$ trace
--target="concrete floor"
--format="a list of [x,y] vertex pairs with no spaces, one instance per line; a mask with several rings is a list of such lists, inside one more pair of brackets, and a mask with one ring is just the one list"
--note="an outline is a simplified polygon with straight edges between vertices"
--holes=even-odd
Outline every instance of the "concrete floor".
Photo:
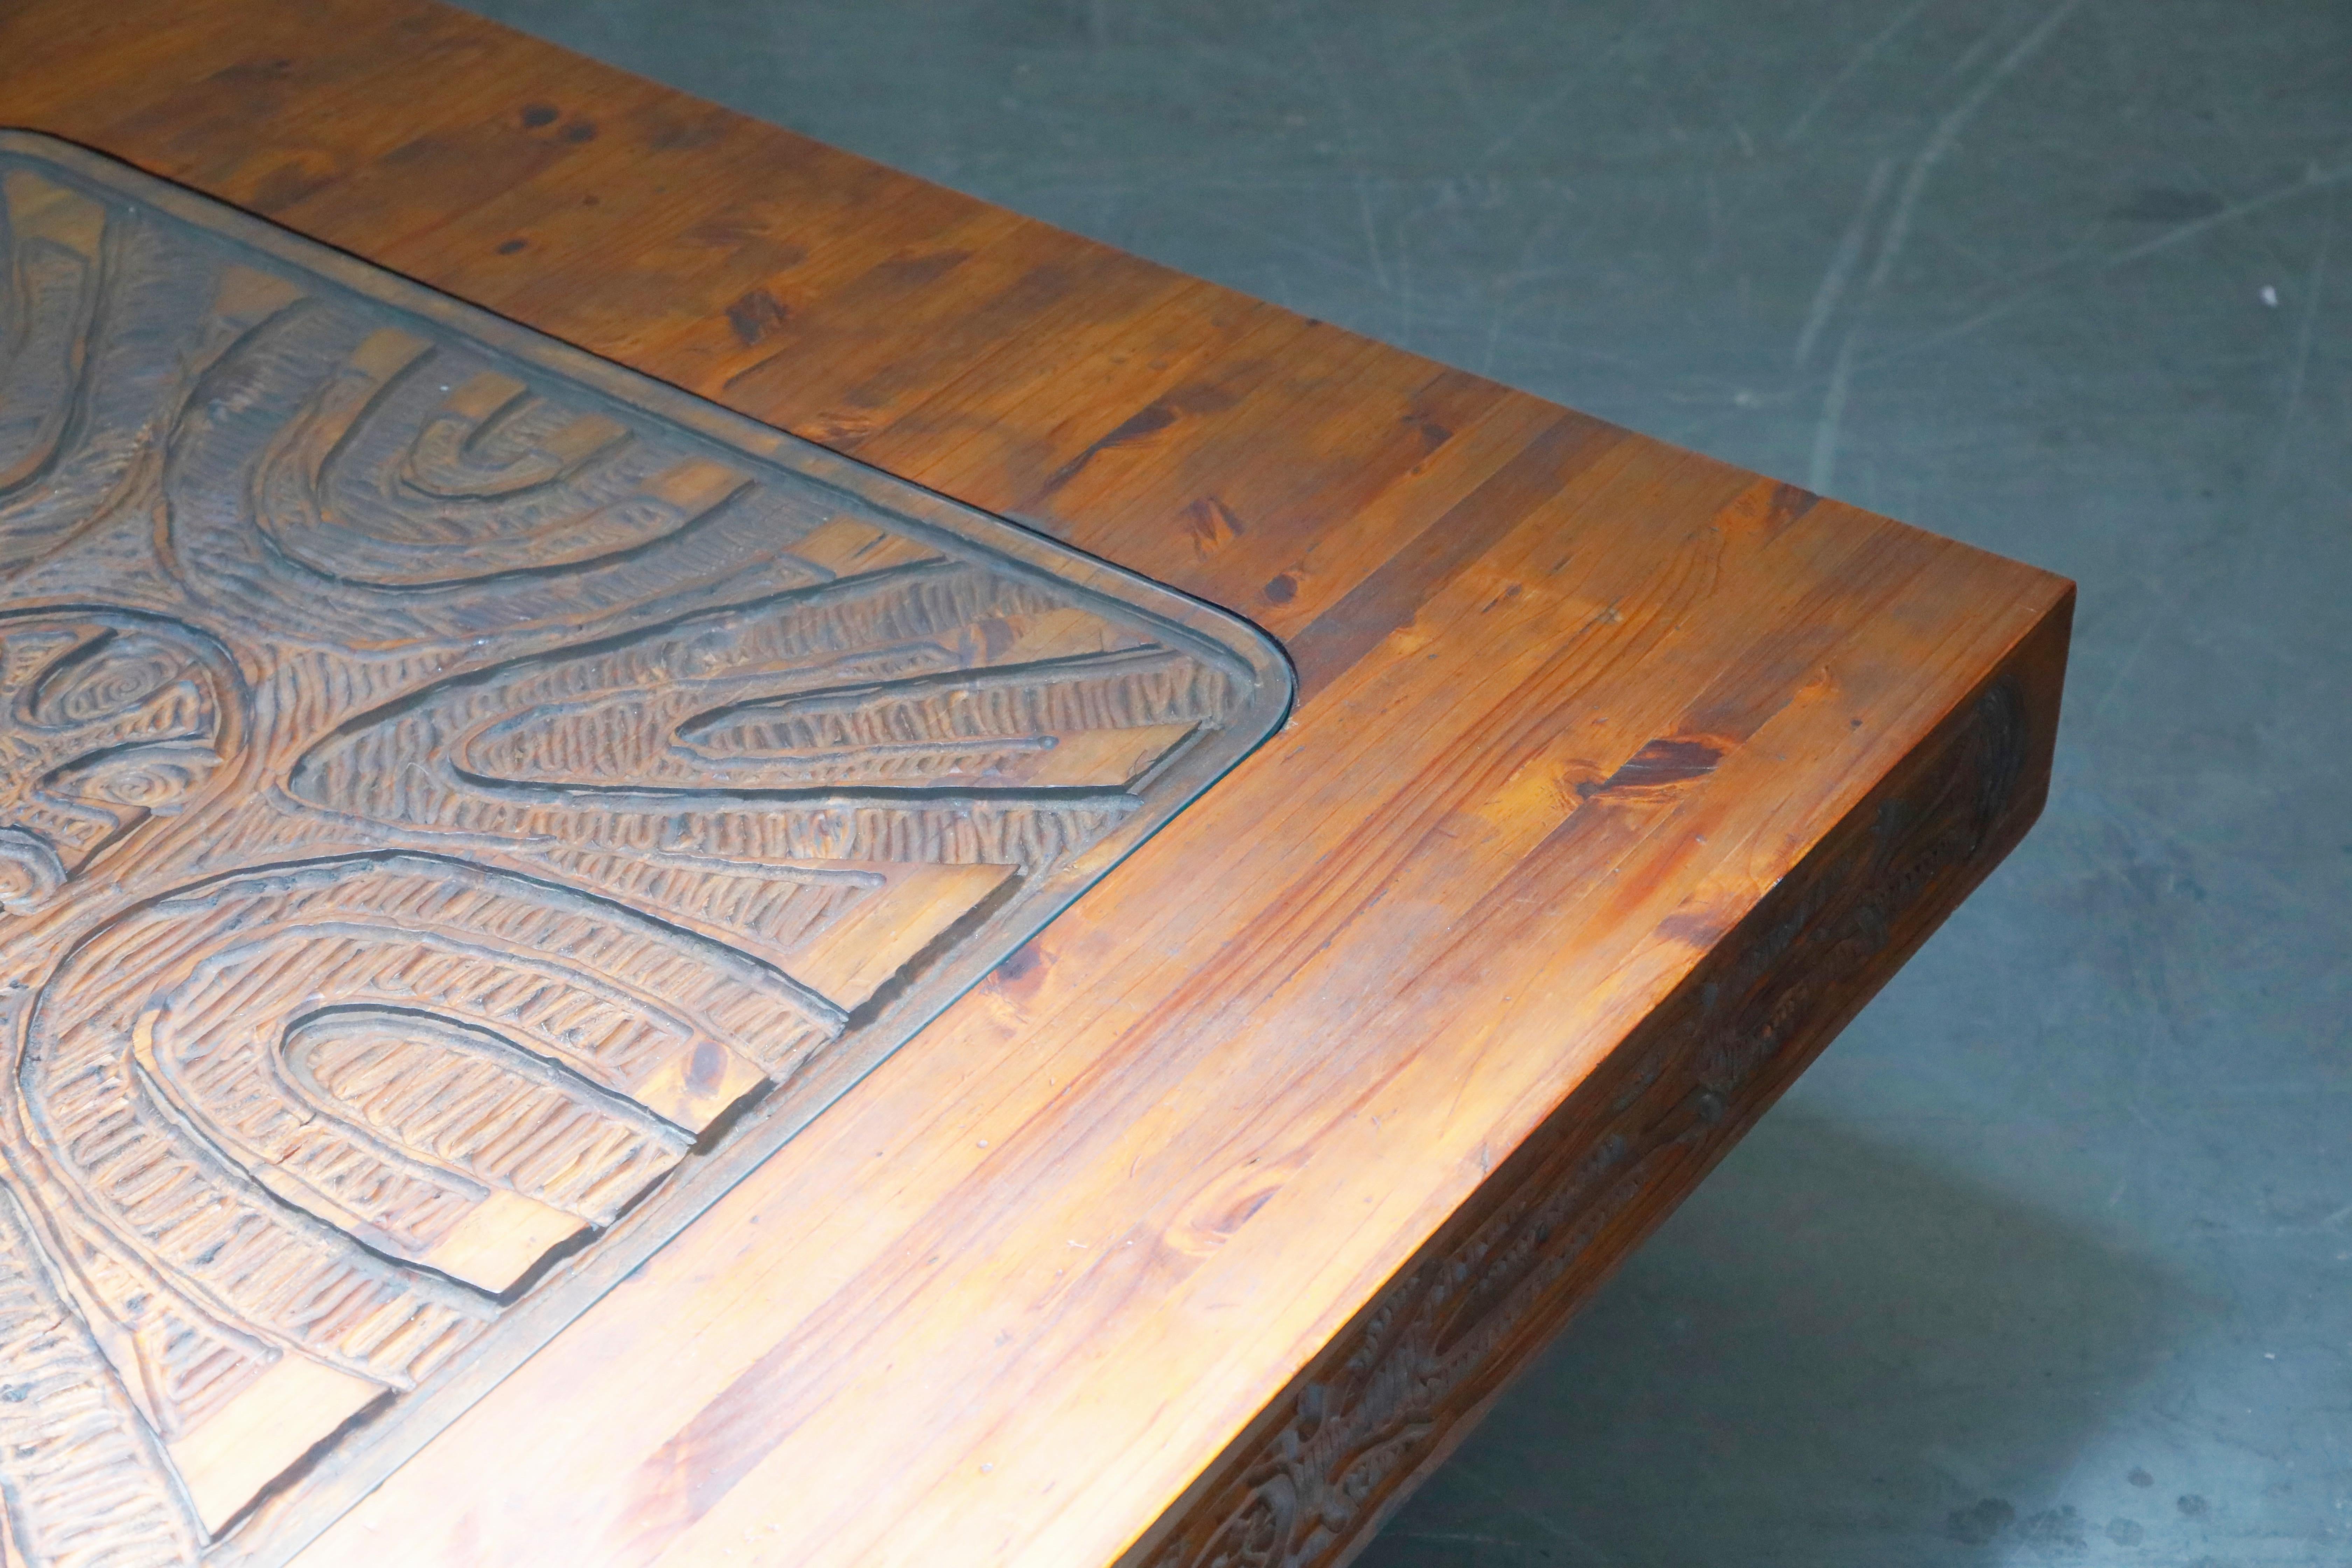
[[2345,0],[474,0],[477,8],[593,55],[1166,262],[1654,433],[2075,576],[2084,589],[2056,792],[2039,830],[1587,1312],[1362,1559],[1371,1568],[1567,1565],[2352,1564],[2352,4]]

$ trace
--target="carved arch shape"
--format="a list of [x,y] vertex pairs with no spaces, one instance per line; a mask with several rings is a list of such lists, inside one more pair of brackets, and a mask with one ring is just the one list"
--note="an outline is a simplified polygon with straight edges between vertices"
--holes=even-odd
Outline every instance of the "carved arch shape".
[[320,575],[356,586],[418,590],[581,567],[628,554],[699,524],[752,484],[739,468],[639,442],[619,420],[531,394],[521,381],[399,328],[383,328],[363,339],[310,399],[263,461],[257,523],[282,553]]
[[317,745],[290,771],[289,791],[304,802],[357,817],[511,841],[546,839],[765,863],[795,859],[993,865],[1039,871],[1081,850],[1138,807],[1133,777],[1198,730],[1220,727],[1244,705],[1238,681],[1221,665],[1095,616],[1034,582],[955,561],[932,560],[652,627],[622,642],[528,659],[436,685],[352,722]]
[[[186,1301],[189,1316],[215,1318],[388,1386],[405,1389],[469,1342],[494,1312],[488,1298],[386,1255],[413,1245],[427,1265],[487,1201],[502,1193],[580,1222],[605,1216],[677,1159],[687,1137],[766,1079],[782,1079],[840,1028],[840,1016],[781,975],[726,949],[596,899],[436,857],[386,854],[244,872],[184,889],[117,918],[75,948],[33,1005],[18,1073],[26,1119],[76,1233],[115,1260],[124,1292],[98,1305],[129,1328],[158,1310],[141,1279]],[[502,1266],[518,1275],[531,1259],[509,1249]],[[564,1171],[565,1161],[601,1162],[600,1170]]]
[[[139,1062],[190,1121],[283,1200],[396,1258],[431,1266],[494,1293],[508,1290],[551,1247],[587,1228],[610,1224],[627,1202],[670,1171],[690,1148],[691,1135],[562,1060],[547,1058],[479,1022],[321,993],[322,1007],[293,1016],[245,1004],[257,971],[273,971],[285,955],[282,939],[217,953],[134,1029]],[[348,942],[345,959],[364,973],[365,933],[310,927],[306,941]],[[448,952],[429,942],[379,945],[430,973]],[[593,1015],[598,1001],[572,989],[552,999]],[[373,990],[356,973],[337,979]]]
[[0,570],[39,561],[151,492],[163,437],[191,383],[190,370],[217,347],[216,331],[234,315],[233,301],[216,300],[217,320],[207,325],[206,301],[220,282],[220,260],[172,231],[71,183],[20,166],[0,169]]
[[824,493],[761,482],[746,466],[658,424],[633,430],[593,402],[536,394],[484,352],[445,342],[423,322],[383,327],[331,300],[291,304],[251,331],[212,369],[175,435],[163,476],[172,565],[189,586],[223,612],[278,637],[363,652],[589,632],[628,616],[725,591],[755,594],[813,584],[831,573],[790,552],[836,513]]

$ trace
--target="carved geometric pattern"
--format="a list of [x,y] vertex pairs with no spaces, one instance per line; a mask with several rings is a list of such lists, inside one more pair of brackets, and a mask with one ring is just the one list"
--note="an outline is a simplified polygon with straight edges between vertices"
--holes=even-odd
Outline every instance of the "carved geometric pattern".
[[0,1029],[8,1065],[0,1099],[0,1563],[121,1567],[284,1557],[319,1521],[303,1495],[331,1472],[351,1491],[395,1464],[1271,731],[1288,704],[1288,671],[1268,642],[1232,618],[77,150],[0,133]]

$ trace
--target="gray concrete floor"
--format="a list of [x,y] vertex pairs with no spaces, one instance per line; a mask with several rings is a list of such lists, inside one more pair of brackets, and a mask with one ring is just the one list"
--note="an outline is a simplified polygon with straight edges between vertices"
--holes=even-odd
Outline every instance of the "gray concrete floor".
[[2056,791],[2039,830],[1607,1290],[1368,1552],[1370,1568],[1569,1565],[2352,1564],[2352,4],[2345,0],[1600,0],[1580,5],[1479,0],[474,0],[476,8],[627,68],[1207,277],[1701,449],[2075,576],[2084,589]]

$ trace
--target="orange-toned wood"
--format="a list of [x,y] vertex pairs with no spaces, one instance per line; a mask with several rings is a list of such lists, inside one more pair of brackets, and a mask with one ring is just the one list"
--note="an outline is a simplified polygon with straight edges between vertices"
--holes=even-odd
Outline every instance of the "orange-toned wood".
[[186,1558],[320,1451],[352,1486],[390,1470],[1283,721],[1294,682],[1277,648],[1242,622],[52,138],[0,132],[0,312],[11,346],[0,374],[0,954],[19,1097],[0,1104],[0,1148],[22,1288],[0,1316],[1,1488],[24,1556],[43,1563]]
[[95,21],[61,0],[0,10],[0,122],[62,134],[1253,618],[1286,645],[1302,695],[1293,723],[378,1484],[339,1444],[214,1544],[215,1561],[325,1564],[1323,1563],[1343,1559],[1518,1365],[2026,828],[2044,791],[2072,591],[2060,580],[1741,472],[1151,266],[415,0],[127,0]]

